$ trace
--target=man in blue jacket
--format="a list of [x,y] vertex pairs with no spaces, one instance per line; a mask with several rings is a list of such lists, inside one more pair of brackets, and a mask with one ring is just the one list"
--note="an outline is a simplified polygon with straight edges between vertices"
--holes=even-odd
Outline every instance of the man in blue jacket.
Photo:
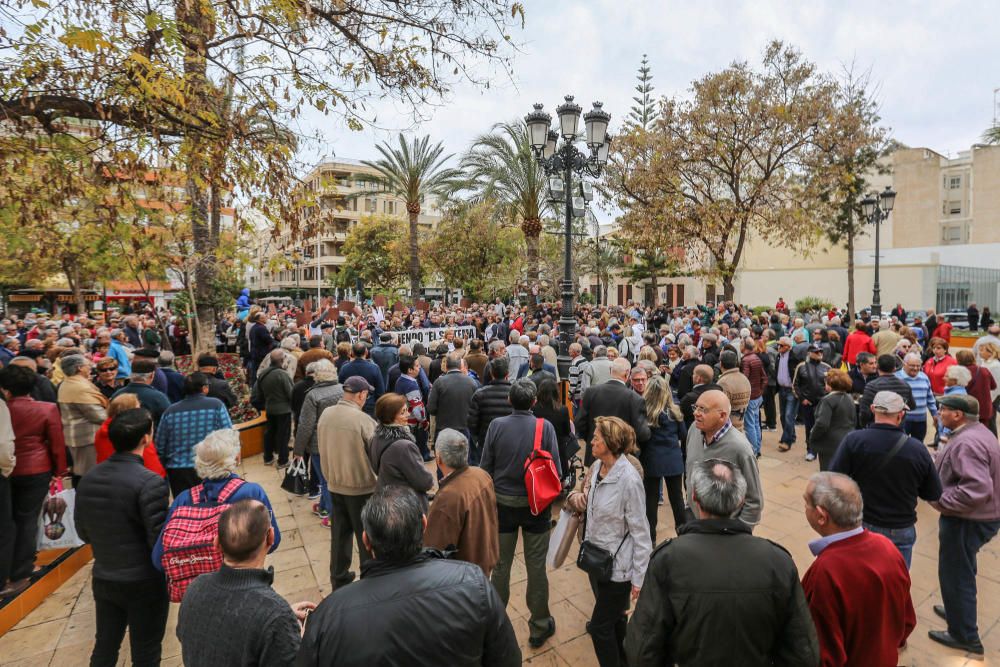
[[370,416],[374,417],[374,407],[377,400],[385,391],[385,385],[382,372],[375,363],[367,359],[368,351],[366,346],[362,341],[357,341],[352,346],[352,360],[342,366],[339,372],[339,380],[343,385],[349,377],[358,376],[364,378],[375,390],[370,392],[363,408],[364,412]]

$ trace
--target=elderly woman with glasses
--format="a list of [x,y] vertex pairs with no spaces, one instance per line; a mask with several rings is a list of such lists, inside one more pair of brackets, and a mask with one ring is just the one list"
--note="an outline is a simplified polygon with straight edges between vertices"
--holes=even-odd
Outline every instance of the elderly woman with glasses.
[[[198,488],[201,502],[217,502],[224,491],[229,493],[226,503],[231,504],[246,499],[258,500],[266,506],[270,514],[274,535],[274,542],[269,551],[270,554],[279,547],[281,534],[268,497],[262,487],[256,483],[244,481],[237,472],[241,459],[239,432],[233,429],[219,429],[208,434],[195,448],[195,473],[203,480],[200,484],[177,495],[168,512],[164,529],[178,507],[195,505],[191,492]],[[162,530],[152,553],[153,565],[162,571],[163,543]]]

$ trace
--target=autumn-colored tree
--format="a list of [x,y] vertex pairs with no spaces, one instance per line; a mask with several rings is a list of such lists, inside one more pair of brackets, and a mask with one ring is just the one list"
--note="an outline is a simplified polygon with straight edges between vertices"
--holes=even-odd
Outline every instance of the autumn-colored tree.
[[838,86],[835,99],[835,121],[824,126],[828,133],[818,136],[817,143],[820,150],[815,157],[821,163],[816,167],[831,170],[823,197],[831,209],[829,215],[820,219],[821,228],[830,241],[845,248],[848,259],[848,317],[853,318],[855,311],[854,249],[857,236],[862,234],[867,222],[861,209],[861,201],[870,190],[870,177],[886,169],[880,166],[879,158],[886,154],[889,131],[878,124],[880,119],[869,76],[851,69],[846,70]]
[[387,97],[405,101],[417,116],[442,96],[457,78],[488,85],[471,63],[486,61],[509,70],[510,27],[525,18],[522,4],[505,0],[366,0],[280,4],[250,0],[237,6],[227,0],[156,0],[144,4],[118,0],[101,3],[73,0],[50,4],[40,0],[0,0],[0,11],[18,16],[19,29],[0,32],[0,116],[18,133],[31,121],[49,133],[58,133],[61,118],[95,120],[111,162],[122,167],[163,165],[182,175],[194,250],[200,258],[195,276],[201,304],[207,302],[219,238],[212,230],[213,196],[224,189],[243,200],[273,225],[283,222],[295,225],[304,194],[298,190],[285,125],[309,108],[339,115],[354,130],[373,119],[366,100]]
[[743,61],[693,82],[691,99],[665,98],[652,129],[627,128],[616,139],[604,186],[615,205],[630,214],[623,216],[621,232],[636,239],[651,234],[659,236],[658,248],[682,247],[687,265],[722,281],[726,298],[732,298],[734,282],[750,234],[772,243],[796,248],[812,240],[817,234],[817,220],[826,215],[827,204],[821,197],[830,174],[815,157],[818,138],[828,133],[828,125],[836,120],[836,84],[794,49],[776,41],[767,47],[759,71]]

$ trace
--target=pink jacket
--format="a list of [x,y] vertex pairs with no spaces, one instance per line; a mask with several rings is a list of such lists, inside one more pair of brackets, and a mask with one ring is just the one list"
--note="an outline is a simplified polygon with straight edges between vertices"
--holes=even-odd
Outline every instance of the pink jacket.
[[943,514],[978,521],[1000,521],[1000,444],[987,427],[978,422],[970,422],[952,434],[948,444],[937,457],[936,464],[943,490],[937,504]]

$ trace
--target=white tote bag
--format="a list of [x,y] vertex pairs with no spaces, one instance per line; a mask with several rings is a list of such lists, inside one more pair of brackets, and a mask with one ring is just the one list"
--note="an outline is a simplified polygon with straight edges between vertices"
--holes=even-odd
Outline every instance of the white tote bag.
[[39,526],[37,544],[38,550],[73,548],[83,546],[84,542],[79,537],[76,531],[74,520],[75,498],[75,489],[63,489],[61,480],[57,477],[51,484],[39,517]]
[[553,570],[562,566],[575,539],[580,519],[576,513],[564,508],[560,513],[559,519],[555,527],[551,532],[546,561],[547,566]]

